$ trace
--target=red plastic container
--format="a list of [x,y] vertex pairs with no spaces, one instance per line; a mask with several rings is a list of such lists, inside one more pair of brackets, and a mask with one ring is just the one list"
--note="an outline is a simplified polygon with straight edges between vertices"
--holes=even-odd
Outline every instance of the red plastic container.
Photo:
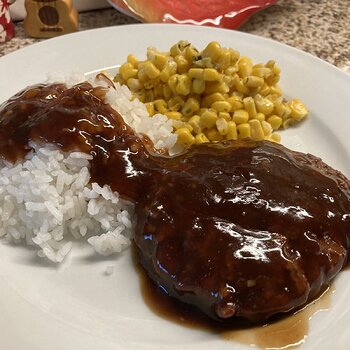
[[246,21],[252,14],[277,2],[277,0],[184,0],[108,0],[115,8],[144,22],[180,23],[185,24],[204,25],[227,28],[236,29]]

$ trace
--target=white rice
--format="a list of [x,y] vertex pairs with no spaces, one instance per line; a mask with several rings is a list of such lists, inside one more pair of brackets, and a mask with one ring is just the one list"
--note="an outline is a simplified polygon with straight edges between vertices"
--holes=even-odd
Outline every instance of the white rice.
[[[101,187],[96,183],[90,184],[89,161],[92,156],[79,152],[65,153],[51,145],[41,145],[31,144],[32,150],[24,160],[13,164],[0,160],[0,237],[9,243],[16,243],[25,242],[29,245],[36,245],[38,249],[37,253],[39,257],[46,257],[54,262],[62,262],[71,249],[75,240],[85,238],[90,245],[100,254],[105,255],[121,251],[130,245],[135,223],[133,215],[133,204],[122,199],[106,185]],[[150,118],[144,105],[137,100],[130,101],[131,94],[127,87],[117,84],[116,89],[110,88],[105,100],[121,114],[127,123],[133,127],[136,132],[146,134],[153,142],[157,148],[173,149],[177,138],[172,132],[172,123],[163,115],[157,115]],[[90,81],[95,85],[105,85],[103,81],[94,79]],[[81,77],[75,76],[70,82],[74,84],[81,81]]]

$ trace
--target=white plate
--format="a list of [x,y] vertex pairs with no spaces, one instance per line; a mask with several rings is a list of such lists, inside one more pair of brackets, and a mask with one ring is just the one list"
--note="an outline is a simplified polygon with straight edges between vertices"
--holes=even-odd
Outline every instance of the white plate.
[[[33,252],[24,247],[14,247],[0,244],[0,348],[6,350],[63,350],[156,349],[249,349],[247,345],[224,340],[213,334],[180,326],[157,316],[146,306],[141,297],[138,281],[128,252],[117,259],[90,258],[85,246],[79,247],[79,256],[59,269],[33,258]],[[350,77],[334,67],[316,58],[297,50],[270,40],[238,32],[202,27],[171,25],[134,25],[99,29],[64,36],[31,46],[0,58],[0,103],[27,85],[45,80],[47,73],[58,71],[68,73],[72,71],[90,72],[101,68],[114,66],[125,61],[127,54],[133,53],[138,57],[144,57],[147,46],[156,46],[161,50],[166,50],[172,44],[181,39],[187,39],[201,49],[208,41],[215,40],[228,47],[233,47],[257,61],[265,61],[274,58],[282,68],[282,87],[287,97],[300,97],[310,109],[310,118],[297,128],[282,132],[283,142],[287,146],[321,156],[326,162],[350,176],[349,99]],[[336,281],[336,291],[332,297],[331,308],[326,312],[320,312],[312,318],[304,349],[347,349],[350,338],[348,330],[350,315],[347,311],[350,296],[349,271],[344,271]],[[118,271],[110,276],[103,274],[108,265],[115,265]]]

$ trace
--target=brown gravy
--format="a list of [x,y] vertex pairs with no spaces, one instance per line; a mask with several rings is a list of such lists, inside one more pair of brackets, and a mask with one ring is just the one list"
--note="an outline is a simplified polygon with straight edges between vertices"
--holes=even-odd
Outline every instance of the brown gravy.
[[333,286],[324,291],[318,298],[300,310],[270,324],[252,327],[245,327],[239,322],[235,325],[228,325],[214,321],[198,311],[195,307],[182,303],[175,299],[170,297],[162,290],[147,276],[146,272],[139,263],[136,251],[134,248],[132,252],[134,266],[139,278],[142,297],[148,307],[157,315],[163,318],[185,327],[204,330],[215,334],[225,340],[256,347],[262,349],[296,349],[307,341],[309,329],[309,320],[317,313],[321,311],[327,311],[331,306],[331,301],[334,290]]

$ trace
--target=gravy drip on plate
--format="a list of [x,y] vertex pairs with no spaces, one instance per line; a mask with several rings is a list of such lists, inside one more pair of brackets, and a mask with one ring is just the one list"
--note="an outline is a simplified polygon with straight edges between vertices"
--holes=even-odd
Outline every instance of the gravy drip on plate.
[[30,142],[54,144],[65,151],[82,151],[92,154],[91,169],[92,181],[108,185],[122,196],[135,202],[137,221],[135,240],[141,263],[151,277],[167,294],[192,305],[219,322],[236,318],[262,324],[273,315],[297,309],[318,296],[346,263],[349,245],[350,217],[349,182],[343,175],[329,167],[316,157],[291,151],[282,146],[268,142],[241,141],[196,145],[180,156],[174,157],[160,156],[151,149],[149,139],[138,137],[115,111],[103,101],[105,89],[92,87],[88,82],[69,89],[60,84],[34,86],[20,93],[0,107],[0,156],[12,162],[23,159],[30,150]]

